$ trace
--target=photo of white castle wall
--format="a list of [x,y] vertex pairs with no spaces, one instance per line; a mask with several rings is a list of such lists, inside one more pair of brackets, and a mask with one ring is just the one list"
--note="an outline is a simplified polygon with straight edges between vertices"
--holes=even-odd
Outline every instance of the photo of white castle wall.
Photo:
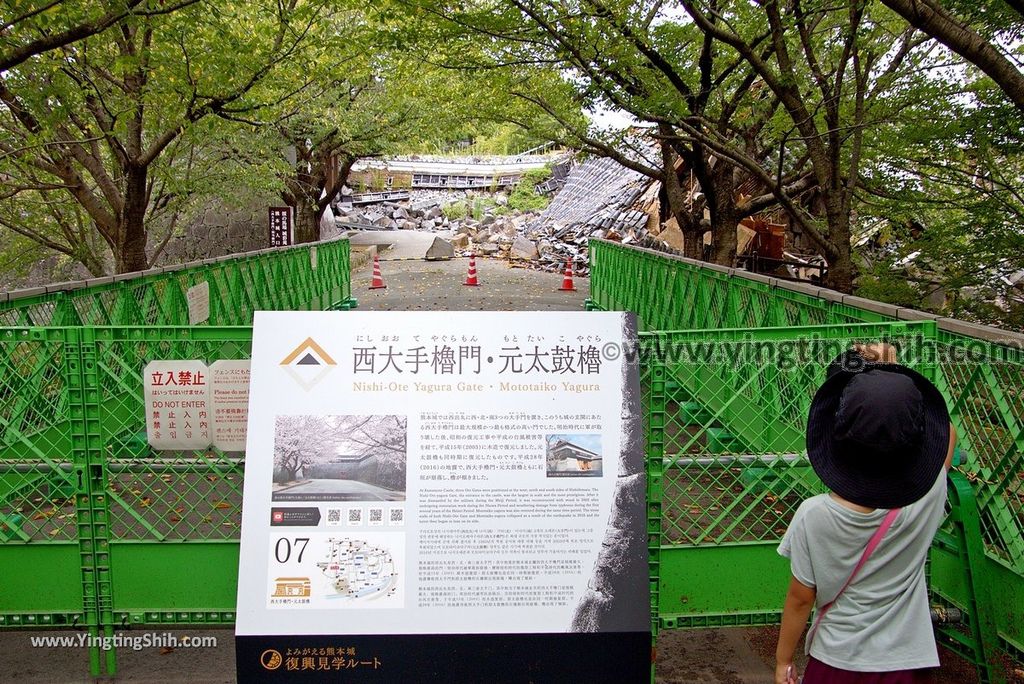
[[603,473],[603,458],[601,453],[600,434],[556,434],[547,436],[546,463],[546,472],[549,477],[600,477]]
[[406,494],[406,417],[393,415],[335,415],[329,416],[281,415],[276,417],[272,501],[404,501]]

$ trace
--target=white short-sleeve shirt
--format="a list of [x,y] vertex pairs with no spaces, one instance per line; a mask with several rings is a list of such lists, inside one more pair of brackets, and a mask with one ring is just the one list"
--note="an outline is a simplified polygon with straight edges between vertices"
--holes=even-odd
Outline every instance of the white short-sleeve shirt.
[[[933,537],[943,519],[946,496],[946,472],[943,467],[928,494],[903,509],[857,576],[823,617],[808,654],[831,666],[852,671],[875,672],[933,667],[940,665],[930,617],[924,566]],[[799,506],[777,552],[790,559],[792,575],[803,584],[816,589],[816,610],[833,600],[856,566],[867,544],[888,511],[880,508],[866,514],[846,508],[826,493],[809,498]]]

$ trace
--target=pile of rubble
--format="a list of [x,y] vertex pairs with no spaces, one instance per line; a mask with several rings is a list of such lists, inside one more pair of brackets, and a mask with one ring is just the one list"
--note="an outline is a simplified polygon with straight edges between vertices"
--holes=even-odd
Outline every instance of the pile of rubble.
[[444,215],[440,203],[431,203],[426,206],[417,206],[408,202],[385,202],[367,206],[354,206],[338,205],[334,210],[336,224],[348,228],[387,230],[419,230],[432,231],[449,228],[450,222]]
[[590,238],[602,238],[629,244],[665,247],[655,237],[659,227],[656,210],[649,209],[658,205],[658,186],[643,175],[624,167],[609,159],[591,158],[572,168],[564,183],[549,205],[540,215],[525,222],[517,229],[509,253],[511,259],[537,269],[560,272],[570,260],[576,273],[586,275],[589,271],[587,244]]
[[339,207],[335,209],[335,223],[339,228],[365,230],[417,230],[437,233],[451,243],[457,255],[466,256],[473,254],[510,260],[514,265],[552,271],[562,271],[567,261],[571,261],[575,270],[584,276],[587,271],[586,243],[589,236],[596,233],[603,237],[609,232],[599,228],[574,226],[566,228],[553,223],[542,223],[538,214],[513,212],[499,215],[492,206],[478,219],[471,218],[451,219],[445,216],[441,205],[435,201],[414,199],[408,202],[389,202],[363,207]]
[[589,271],[587,244],[590,238],[597,237],[632,244],[676,247],[668,237],[654,238],[661,232],[657,214],[659,186],[647,178],[608,159],[594,158],[567,170],[564,184],[541,214],[506,212],[500,207],[508,202],[502,193],[492,196],[495,204],[476,219],[467,217],[458,219],[446,217],[443,206],[461,200],[474,201],[475,195],[442,191],[429,195],[415,194],[410,200],[355,207],[340,205],[335,210],[338,227],[384,230],[416,230],[438,232],[453,245],[456,255],[467,256],[472,253],[509,260],[514,266],[561,272],[569,261],[577,274],[586,275]]
[[575,231],[564,229],[560,231],[540,227],[534,213],[501,216],[485,215],[481,221],[466,220],[450,240],[459,254],[466,255],[473,253],[506,259],[514,265],[549,271],[563,271],[567,262],[571,262],[575,271],[582,276],[588,273],[586,244],[587,236]]
[[478,220],[472,218],[452,219],[445,216],[442,207],[437,203],[418,204],[414,202],[384,203],[366,207],[336,209],[336,226],[342,229],[375,230],[414,230],[434,232],[451,243],[457,256],[474,254],[509,260],[514,266],[554,272],[563,272],[567,262],[571,262],[575,273],[587,276],[588,264],[587,242],[591,236],[627,242],[635,241],[632,230],[625,237],[613,227],[588,223],[563,226],[554,221],[545,221],[540,214],[512,212],[498,216],[491,207]]

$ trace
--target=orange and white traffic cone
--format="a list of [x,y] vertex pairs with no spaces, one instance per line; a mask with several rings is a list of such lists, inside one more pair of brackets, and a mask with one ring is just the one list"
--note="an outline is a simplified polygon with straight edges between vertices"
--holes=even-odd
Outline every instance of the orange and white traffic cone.
[[372,290],[375,289],[383,289],[387,287],[382,278],[379,261],[379,255],[375,254],[374,256],[372,281],[370,286],[368,289]]
[[571,259],[567,259],[563,282],[558,291],[576,291],[573,281],[573,274],[572,270]]
[[467,286],[479,286],[475,262],[475,253],[471,253],[467,276],[465,281],[463,284]]

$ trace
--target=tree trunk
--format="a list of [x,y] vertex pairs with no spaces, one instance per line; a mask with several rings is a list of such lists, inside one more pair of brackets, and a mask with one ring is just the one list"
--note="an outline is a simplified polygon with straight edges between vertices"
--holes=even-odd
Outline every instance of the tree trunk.
[[737,221],[733,212],[727,211],[711,212],[712,247],[711,262],[724,266],[731,267],[735,265],[737,246]]
[[125,273],[144,270],[149,267],[147,252],[147,234],[145,228],[145,218],[148,201],[146,186],[148,168],[133,165],[128,167],[125,180],[124,203],[119,219],[118,234],[119,241],[115,256],[117,273]]
[[[683,256],[701,261],[703,244],[703,229],[692,211],[687,209],[687,204],[684,190],[675,169],[675,153],[668,142],[663,141],[661,145],[662,159],[662,180],[670,213],[676,220],[683,237]],[[663,124],[661,129],[666,132]]]
[[740,215],[736,208],[734,169],[720,161],[712,174],[714,192],[708,194],[710,221],[712,235],[711,262],[728,267],[734,267],[737,247],[737,225]]
[[826,286],[841,292],[848,293],[853,293],[854,269],[850,236],[850,217],[848,211],[828,211],[828,220],[829,240],[833,253],[828,255],[829,267],[825,282]]
[[[317,227],[317,240],[326,239],[331,236],[324,236],[322,228],[322,222],[324,214],[329,211],[330,205],[319,202],[313,205],[314,220]],[[331,214],[333,217],[333,212]]]
[[737,246],[736,227],[740,216],[736,206],[736,168],[719,158],[713,168],[707,169],[706,177],[701,186],[706,198],[712,236],[710,260],[714,263],[729,267],[734,266]]
[[294,200],[295,240],[296,244],[318,241],[320,239],[319,214],[316,204],[311,202],[302,193],[295,193]]
[[829,264],[827,276],[824,283],[827,287],[850,295],[853,291],[854,272],[851,251],[848,243],[845,248],[837,244],[838,252],[836,256]]

